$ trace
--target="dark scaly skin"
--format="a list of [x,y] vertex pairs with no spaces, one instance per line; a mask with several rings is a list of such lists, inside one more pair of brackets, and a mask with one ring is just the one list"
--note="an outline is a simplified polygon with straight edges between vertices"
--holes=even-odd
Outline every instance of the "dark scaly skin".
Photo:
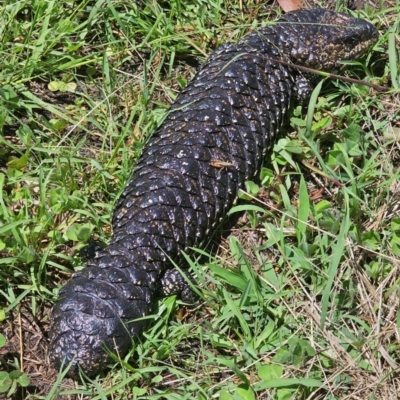
[[[193,80],[179,95],[171,108],[165,121],[152,137],[137,164],[132,178],[118,201],[113,218],[113,235],[109,245],[87,264],[87,268],[74,274],[72,278],[60,292],[60,297],[52,313],[49,353],[56,366],[74,361],[69,375],[77,375],[79,365],[89,376],[102,370],[110,359],[104,349],[109,348],[123,357],[132,345],[132,339],[141,333],[145,327],[145,321],[134,321],[149,314],[156,294],[162,284],[166,294],[185,289],[184,280],[170,267],[167,256],[179,262],[182,250],[189,251],[191,247],[199,247],[235,202],[239,191],[247,180],[254,179],[259,172],[264,156],[274,142],[297,89],[303,87],[305,81],[298,70],[276,63],[270,59],[279,59],[312,68],[330,71],[338,69],[340,60],[356,60],[377,39],[377,31],[368,22],[321,9],[297,11],[286,15],[276,24],[256,31],[243,38],[239,43],[222,45],[212,54]],[[224,168],[218,168],[218,163],[226,163]]]

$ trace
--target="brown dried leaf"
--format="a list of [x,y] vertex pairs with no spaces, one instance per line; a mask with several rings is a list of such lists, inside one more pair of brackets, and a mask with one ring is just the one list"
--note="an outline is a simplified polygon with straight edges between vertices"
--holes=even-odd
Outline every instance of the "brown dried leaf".
[[278,0],[278,2],[282,9],[286,12],[293,11],[304,7],[301,0]]

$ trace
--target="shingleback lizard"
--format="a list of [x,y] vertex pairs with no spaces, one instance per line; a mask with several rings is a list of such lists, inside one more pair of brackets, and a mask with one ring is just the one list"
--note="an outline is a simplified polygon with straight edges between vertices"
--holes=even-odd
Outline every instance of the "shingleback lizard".
[[[124,357],[130,347],[133,339],[145,329],[145,321],[134,321],[149,314],[157,293],[167,294],[181,292],[183,299],[192,299],[186,282],[167,260],[179,261],[182,250],[188,252],[193,247],[201,247],[213,228],[220,222],[235,202],[244,182],[258,176],[264,157],[273,144],[294,99],[307,97],[314,80],[293,67],[281,64],[276,60],[325,71],[339,70],[341,60],[357,60],[377,38],[377,31],[370,23],[347,15],[321,9],[295,11],[285,15],[275,24],[254,31],[235,44],[224,44],[214,51],[187,87],[178,95],[165,120],[146,145],[129,182],[116,205],[112,222],[113,234],[108,246],[100,252],[60,290],[59,299],[52,312],[49,354],[56,366],[72,363],[70,376],[76,376],[80,366],[87,375],[93,375],[102,370],[110,359],[105,347]],[[226,167],[218,168],[217,162]]]

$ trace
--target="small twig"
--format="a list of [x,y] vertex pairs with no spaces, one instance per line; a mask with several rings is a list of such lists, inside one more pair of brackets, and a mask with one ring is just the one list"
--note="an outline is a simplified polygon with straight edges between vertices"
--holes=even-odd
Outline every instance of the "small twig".
[[24,355],[23,342],[22,338],[23,334],[22,329],[22,324],[20,308],[18,306],[18,313],[19,331],[19,336],[20,354],[20,369],[22,373],[24,370],[23,353]]
[[293,68],[306,72],[315,74],[320,75],[326,77],[337,79],[350,83],[362,84],[363,85],[375,89],[376,91],[383,92],[389,91],[388,87],[377,85],[366,81],[343,76],[335,74],[317,70],[303,66],[302,66],[281,60],[272,58],[266,57],[267,60],[274,62]]

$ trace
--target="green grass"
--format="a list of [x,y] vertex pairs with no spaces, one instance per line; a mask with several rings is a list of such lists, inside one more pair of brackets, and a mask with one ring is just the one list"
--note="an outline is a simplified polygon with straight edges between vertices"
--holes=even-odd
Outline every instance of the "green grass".
[[0,350],[0,371],[23,371],[30,380],[29,388],[21,388],[17,381],[5,389],[20,394],[20,398],[129,399],[396,399],[400,388],[399,315],[400,209],[398,59],[397,47],[400,6],[369,8],[359,13],[379,27],[381,37],[364,61],[345,67],[349,76],[392,88],[383,94],[361,85],[335,81],[325,83],[319,96],[307,107],[296,107],[287,131],[266,161],[258,182],[249,183],[240,204],[232,210],[217,249],[209,253],[200,250],[186,260],[200,285],[203,303],[194,309],[185,308],[176,297],[162,299],[143,340],[135,343],[129,356],[117,361],[106,377],[73,382],[49,368],[46,337],[50,308],[71,273],[85,264],[79,253],[93,239],[105,244],[110,236],[110,220],[114,203],[130,176],[135,160],[152,132],[160,125],[170,104],[194,74],[198,65],[222,42],[237,40],[250,30],[274,20],[279,11],[258,1],[86,1],[3,1],[0,8],[0,303],[1,330],[7,341]]

